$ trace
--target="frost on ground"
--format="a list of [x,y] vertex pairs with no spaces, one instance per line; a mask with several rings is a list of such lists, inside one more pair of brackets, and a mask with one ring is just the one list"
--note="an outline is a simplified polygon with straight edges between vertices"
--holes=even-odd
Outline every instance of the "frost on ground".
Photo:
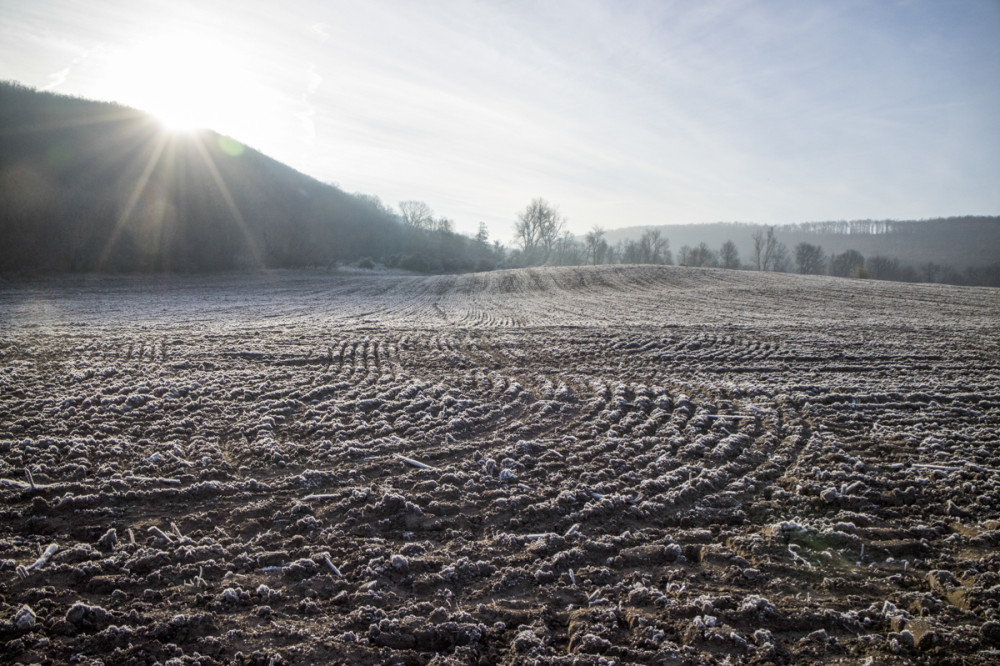
[[0,662],[110,663],[656,663],[995,663],[1000,657],[1000,291],[679,268],[609,267],[525,270],[447,277],[357,276],[298,271],[220,277],[64,278],[0,287]]

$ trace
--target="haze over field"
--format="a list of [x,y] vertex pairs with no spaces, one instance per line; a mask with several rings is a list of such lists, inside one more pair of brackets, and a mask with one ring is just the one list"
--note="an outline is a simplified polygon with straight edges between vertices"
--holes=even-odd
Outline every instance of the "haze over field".
[[483,2],[337,2],[239,3],[164,1],[83,3],[15,0],[0,9],[0,77],[49,91],[117,101],[149,110],[175,126],[208,125],[323,181],[382,197],[385,202],[422,199],[468,234],[486,220],[493,238],[510,240],[512,220],[525,203],[540,194],[559,205],[575,234],[591,228],[740,219],[775,224],[815,220],[866,218],[910,219],[967,214],[995,214],[1000,207],[1000,88],[1000,6],[995,2],[630,2],[487,3]]

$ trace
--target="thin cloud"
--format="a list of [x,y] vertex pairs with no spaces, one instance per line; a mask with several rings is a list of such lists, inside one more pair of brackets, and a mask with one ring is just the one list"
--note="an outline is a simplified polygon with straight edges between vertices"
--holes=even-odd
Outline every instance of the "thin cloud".
[[67,79],[72,69],[68,67],[49,75],[49,83],[41,87],[40,90],[47,91],[53,90],[64,83]]

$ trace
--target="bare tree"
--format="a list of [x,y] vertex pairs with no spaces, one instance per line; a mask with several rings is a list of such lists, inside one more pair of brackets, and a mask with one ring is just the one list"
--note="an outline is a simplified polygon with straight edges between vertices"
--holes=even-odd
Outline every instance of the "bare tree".
[[621,259],[623,263],[646,264],[673,264],[668,239],[662,238],[660,230],[648,229],[638,241],[627,240],[621,250]]
[[529,205],[528,209],[519,215],[518,220],[515,224],[515,237],[514,241],[515,245],[519,247],[525,255],[535,252],[540,243],[540,231],[531,214],[531,206]]
[[722,268],[731,269],[740,269],[740,262],[737,247],[731,240],[727,240],[722,246],[719,253],[720,263]]
[[620,241],[613,246],[604,244],[604,263],[611,264],[624,263],[623,258],[622,242]]
[[783,273],[790,272],[792,265],[791,255],[786,245],[780,242],[776,242],[771,257],[771,271]]
[[795,259],[799,274],[822,274],[825,269],[826,261],[823,250],[820,246],[804,242],[795,246]]
[[934,262],[927,262],[920,266],[920,273],[924,282],[931,283],[937,282],[940,276],[943,272],[943,267]]
[[898,259],[877,255],[868,259],[865,266],[869,277],[876,280],[897,280],[900,272],[900,267]]
[[486,223],[482,221],[480,221],[475,239],[477,243],[484,246],[488,246],[489,236],[489,232]]
[[518,220],[515,226],[515,243],[521,247],[526,264],[540,264],[545,262],[549,257],[563,229],[565,222],[557,209],[550,205],[543,198],[535,198],[518,216]]
[[595,258],[594,256],[595,265],[609,263],[614,263],[615,261],[613,249],[609,248],[608,243],[603,239],[601,239],[595,249]]
[[596,224],[585,236],[585,243],[588,255],[593,265],[599,264],[599,254],[603,255],[607,248],[607,244],[604,238],[605,230]]
[[[774,235],[774,227],[770,226],[763,229],[758,229],[752,233],[753,245],[753,254],[756,270],[763,271],[776,270],[775,261],[781,253],[778,242]],[[783,254],[787,254],[786,248]]]
[[765,243],[763,230],[757,229],[752,233],[753,249],[753,258],[755,269],[758,271],[764,270],[764,264],[763,260],[764,256],[764,247]]
[[669,241],[661,236],[661,231],[656,229],[650,229],[645,232],[640,240],[640,249],[643,259],[641,263],[662,264],[672,264],[669,247]]
[[835,276],[844,277],[854,277],[859,271],[863,271],[865,263],[864,257],[858,251],[851,249],[833,257],[830,263],[830,274]]
[[399,205],[403,221],[406,225],[416,229],[429,229],[433,223],[433,213],[431,208],[425,203],[421,201],[401,201]]
[[696,248],[690,248],[686,246],[682,248],[681,263],[686,266],[703,267],[712,267],[717,266],[718,262],[715,253],[708,247],[706,243],[702,242]]
[[564,231],[554,244],[554,249],[550,257],[549,262],[556,265],[580,265],[586,261],[586,249],[584,245],[577,241],[569,231]]

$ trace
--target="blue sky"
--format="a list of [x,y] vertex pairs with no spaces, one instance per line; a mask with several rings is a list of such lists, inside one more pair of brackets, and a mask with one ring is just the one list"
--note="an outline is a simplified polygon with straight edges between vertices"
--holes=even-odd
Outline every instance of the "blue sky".
[[381,197],[387,204],[418,198],[468,233],[485,220],[494,238],[510,241],[515,214],[537,195],[557,205],[576,234],[593,227],[739,220],[768,223],[867,218],[907,219],[966,214],[1000,214],[1000,0],[833,1],[575,1],[244,1],[240,3],[132,0],[75,2],[6,0],[0,4],[0,77],[49,90],[140,106],[176,124],[209,125],[325,182]]

